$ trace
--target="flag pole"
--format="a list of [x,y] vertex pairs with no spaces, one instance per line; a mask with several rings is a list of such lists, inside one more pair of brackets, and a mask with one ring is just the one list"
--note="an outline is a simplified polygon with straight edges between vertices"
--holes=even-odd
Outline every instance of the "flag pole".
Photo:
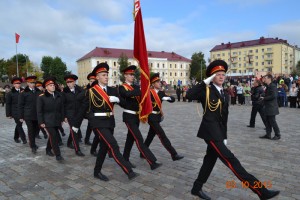
[[16,57],[17,71],[17,77],[19,77],[19,73],[18,64],[18,60],[17,47],[17,42],[16,44]]

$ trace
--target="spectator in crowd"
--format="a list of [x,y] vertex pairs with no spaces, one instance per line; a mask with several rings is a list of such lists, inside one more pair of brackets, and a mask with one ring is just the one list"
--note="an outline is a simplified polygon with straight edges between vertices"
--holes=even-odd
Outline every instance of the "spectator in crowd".
[[5,91],[1,86],[0,88],[0,102],[2,105],[2,107],[4,107],[5,101]]
[[297,97],[299,92],[299,89],[297,88],[295,83],[293,83],[291,88],[290,89],[289,93],[290,103],[290,108],[296,108]]
[[231,105],[235,105],[236,103],[236,98],[237,94],[236,93],[236,87],[233,85],[231,85],[228,89],[228,93],[230,97],[230,101]]
[[245,101],[245,105],[251,105],[250,100],[251,102],[251,95],[250,97],[251,94],[250,93],[251,89],[248,83],[246,83],[244,89],[244,95]]
[[242,105],[244,100],[243,101],[244,95],[244,91],[243,87],[241,83],[240,82],[236,88],[238,99],[239,106],[240,105]]
[[179,102],[180,101],[181,91],[180,85],[178,85],[176,89],[176,93],[178,101]]
[[277,90],[278,94],[278,106],[280,107],[284,107],[285,98],[286,94],[284,89],[282,85],[280,83]]

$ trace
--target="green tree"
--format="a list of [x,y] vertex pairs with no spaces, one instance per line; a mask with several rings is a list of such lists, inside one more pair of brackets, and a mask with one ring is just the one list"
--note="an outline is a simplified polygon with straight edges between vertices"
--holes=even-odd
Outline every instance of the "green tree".
[[71,73],[69,72],[71,71],[67,71],[67,67],[65,63],[62,61],[60,57],[57,57],[53,58],[50,56],[44,56],[42,59],[41,65],[41,69],[43,72],[43,77],[44,79],[51,76],[51,77],[55,77],[58,83],[64,83],[64,76]]
[[15,55],[7,61],[8,67],[8,74],[11,78],[12,75],[17,75],[17,67],[16,69],[17,63],[17,57],[18,59],[18,66],[19,76],[22,77],[22,76],[25,77],[27,76],[27,72],[31,70],[32,69],[30,64],[30,60],[28,56],[25,54],[19,54]]
[[119,68],[119,77],[122,83],[123,82],[125,81],[125,78],[122,72],[125,68],[127,68],[129,64],[128,61],[128,57],[123,53],[122,53],[118,60]]
[[204,54],[201,52],[197,53],[194,53],[191,58],[192,62],[191,61],[190,72],[190,80],[192,80],[196,79],[198,81],[203,80],[204,76],[205,78],[206,68],[206,62],[204,58]]
[[8,78],[7,67],[7,61],[3,59],[1,59],[0,62],[0,77],[2,82],[3,80],[3,82]]
[[50,76],[50,68],[52,61],[53,63],[53,58],[50,56],[43,56],[41,63],[41,69],[43,72],[43,76],[44,80],[45,78]]

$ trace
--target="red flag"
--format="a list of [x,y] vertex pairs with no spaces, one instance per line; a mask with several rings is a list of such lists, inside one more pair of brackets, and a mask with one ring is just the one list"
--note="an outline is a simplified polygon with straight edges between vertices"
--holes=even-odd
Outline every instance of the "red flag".
[[19,42],[20,35],[16,33],[15,32],[16,43],[20,43]]
[[133,49],[134,58],[138,61],[140,69],[141,75],[141,91],[140,112],[140,119],[142,122],[146,122],[148,118],[148,116],[152,111],[152,105],[150,93],[150,72],[148,64],[148,57],[144,32],[142,17],[141,9],[140,4],[140,0],[135,0],[134,3],[134,18],[135,22],[134,33],[134,51]]

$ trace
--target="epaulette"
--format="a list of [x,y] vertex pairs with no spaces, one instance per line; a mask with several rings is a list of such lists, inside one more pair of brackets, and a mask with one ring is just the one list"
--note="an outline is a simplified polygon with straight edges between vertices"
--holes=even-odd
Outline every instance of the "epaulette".
[[43,96],[45,94],[43,93],[38,96]]

